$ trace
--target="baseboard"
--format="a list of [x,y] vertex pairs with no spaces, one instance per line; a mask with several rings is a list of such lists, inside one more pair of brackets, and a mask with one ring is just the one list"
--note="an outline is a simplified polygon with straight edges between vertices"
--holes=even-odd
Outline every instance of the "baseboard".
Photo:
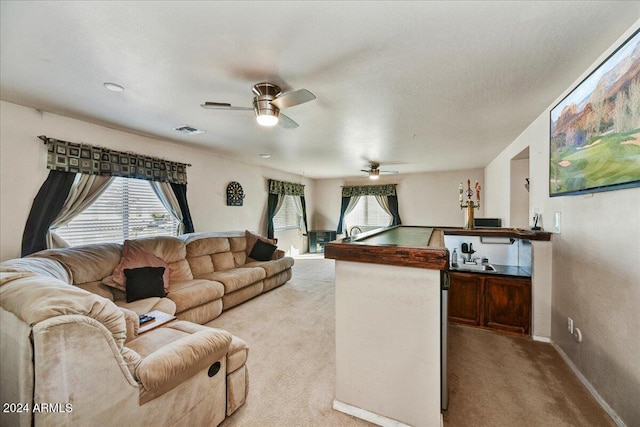
[[411,427],[408,425],[403,423],[360,408],[339,401],[334,399],[333,404],[333,409],[364,420],[383,427]]
[[543,342],[547,343],[551,343],[551,339],[548,337],[533,335],[532,334],[532,339],[535,341]]
[[560,347],[551,340],[552,345],[571,369],[603,408],[616,424],[619,427],[627,427],[625,423],[600,395],[572,361]]

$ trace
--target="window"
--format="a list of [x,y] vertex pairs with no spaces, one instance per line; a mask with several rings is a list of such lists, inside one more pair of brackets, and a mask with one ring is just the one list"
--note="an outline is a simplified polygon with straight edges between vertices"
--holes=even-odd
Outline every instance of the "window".
[[273,219],[274,225],[274,230],[278,231],[290,229],[299,229],[301,222],[301,215],[298,214],[293,198],[295,196],[286,195],[280,209]]
[[117,177],[111,183],[109,187],[94,203],[65,226],[58,228],[55,232],[72,246],[89,243],[112,242],[122,243],[125,239],[164,235],[176,237],[179,223],[166,209],[153,191],[149,182],[145,180]]
[[374,196],[361,196],[356,206],[345,218],[346,229],[349,230],[356,225],[364,231],[376,228],[389,226],[393,218],[383,210]]

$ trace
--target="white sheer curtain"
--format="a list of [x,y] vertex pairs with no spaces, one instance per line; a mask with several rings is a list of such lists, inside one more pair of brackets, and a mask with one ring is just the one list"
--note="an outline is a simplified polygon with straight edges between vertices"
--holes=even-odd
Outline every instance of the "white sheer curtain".
[[278,196],[277,194],[277,202],[274,213],[274,216],[278,214],[284,203],[285,197],[287,196],[283,195],[279,194]]
[[88,207],[107,189],[114,178],[109,176],[105,176],[81,174],[77,174],[69,194],[60,213],[53,222],[46,236],[48,248],[69,247],[68,243],[61,237],[52,231],[67,224]]
[[387,196],[379,195],[375,195],[377,196],[374,196],[376,200],[382,209],[392,218],[390,221],[391,222],[393,218],[393,214],[390,208]]
[[179,235],[184,233],[183,215],[177,199],[173,190],[168,182],[150,181],[151,187],[163,205],[171,215],[179,221],[177,233]]
[[307,234],[308,232],[304,223],[303,216],[304,218],[304,212],[302,204],[301,196],[291,196],[293,200],[295,209],[296,209],[296,213],[300,216],[301,227],[299,228],[304,228],[304,230],[303,234]]
[[[346,210],[344,214],[344,219],[351,212],[353,211],[359,201],[361,197],[362,196],[351,196]],[[348,236],[349,234],[345,224],[345,235]]]
[[355,207],[360,199],[361,196],[351,196],[349,203],[345,212],[345,216],[352,212]]

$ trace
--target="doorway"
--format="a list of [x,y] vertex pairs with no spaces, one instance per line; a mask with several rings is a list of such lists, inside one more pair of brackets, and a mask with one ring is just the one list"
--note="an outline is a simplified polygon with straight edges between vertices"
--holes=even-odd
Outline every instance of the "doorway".
[[528,228],[529,224],[529,185],[530,177],[529,173],[530,169],[529,162],[529,147],[527,147],[511,159],[510,166],[510,227],[524,228]]

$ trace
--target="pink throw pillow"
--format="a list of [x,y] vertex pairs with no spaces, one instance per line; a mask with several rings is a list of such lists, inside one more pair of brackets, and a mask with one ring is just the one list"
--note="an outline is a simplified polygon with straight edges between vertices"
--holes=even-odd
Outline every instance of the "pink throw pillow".
[[164,290],[168,293],[170,272],[169,266],[164,261],[145,249],[133,240],[125,240],[122,255],[120,262],[114,270],[112,275],[102,280],[103,284],[126,292],[126,278],[124,272],[125,269],[132,269],[144,267],[164,267],[165,269],[163,276]]

